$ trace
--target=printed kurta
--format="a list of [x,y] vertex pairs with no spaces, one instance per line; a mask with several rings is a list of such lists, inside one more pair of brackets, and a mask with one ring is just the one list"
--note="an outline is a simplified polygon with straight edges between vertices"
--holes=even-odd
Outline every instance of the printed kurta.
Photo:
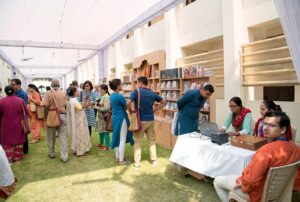
[[72,142],[71,147],[72,151],[78,155],[78,156],[83,155],[90,150],[91,146],[91,142],[88,129],[88,125],[85,113],[77,99],[78,98],[70,98],[69,102],[67,105],[67,110],[68,130],[69,134],[71,134],[72,138]]
[[98,114],[98,119],[96,125],[96,130],[98,133],[109,132],[105,130],[106,121],[107,113],[110,109],[111,108],[110,101],[110,96],[107,94],[105,94],[105,95],[101,97],[100,106],[97,106],[94,108],[98,110],[97,116]]
[[[94,127],[96,126],[95,113],[94,108],[92,107],[88,107],[90,108],[86,108],[85,111],[86,117],[88,122],[88,126]],[[90,102],[93,101],[96,105],[97,98],[95,93],[94,92],[90,92],[88,101],[86,102]],[[79,99],[81,103],[83,102],[87,95],[86,91],[82,91],[80,95]]]
[[[112,109],[112,124],[113,132],[111,148],[119,147],[120,141],[120,133],[123,121],[124,120],[125,120],[127,124],[127,129],[129,126],[129,121],[128,116],[125,109],[126,107],[126,101],[124,97],[121,94],[117,93],[113,93],[110,97],[110,102]],[[126,139],[126,143],[130,142],[132,146],[134,143],[134,141],[132,136],[132,132],[128,131]]]

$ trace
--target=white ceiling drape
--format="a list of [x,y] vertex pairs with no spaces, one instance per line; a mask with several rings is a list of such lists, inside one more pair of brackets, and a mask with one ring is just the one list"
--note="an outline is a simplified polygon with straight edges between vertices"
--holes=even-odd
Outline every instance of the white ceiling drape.
[[300,0],[274,0],[276,7],[280,20],[286,39],[287,43],[292,59],[297,75],[299,83],[300,81]]

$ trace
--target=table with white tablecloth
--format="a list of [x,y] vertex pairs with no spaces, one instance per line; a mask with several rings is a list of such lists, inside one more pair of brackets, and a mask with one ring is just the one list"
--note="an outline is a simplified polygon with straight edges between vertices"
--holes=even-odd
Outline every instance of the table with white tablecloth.
[[250,162],[255,153],[256,152],[232,146],[228,142],[228,144],[219,145],[211,142],[210,138],[194,132],[194,133],[185,134],[178,137],[176,143],[169,160],[174,163],[181,166],[200,174],[214,178],[218,176],[221,176],[230,174],[241,175],[243,171]]

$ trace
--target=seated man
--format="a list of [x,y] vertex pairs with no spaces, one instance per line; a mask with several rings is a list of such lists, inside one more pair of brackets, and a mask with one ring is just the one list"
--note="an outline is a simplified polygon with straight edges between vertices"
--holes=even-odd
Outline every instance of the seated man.
[[7,198],[14,190],[16,186],[15,179],[9,163],[6,156],[5,152],[0,144],[0,198]]
[[260,201],[264,186],[265,181],[269,168],[287,165],[296,162],[300,160],[300,148],[291,141],[291,137],[287,137],[286,133],[290,125],[289,117],[283,112],[272,111],[266,113],[263,123],[263,128],[265,136],[271,139],[271,142],[265,145],[258,150],[249,164],[240,177],[234,175],[220,176],[215,179],[214,184],[217,193],[222,201],[228,201],[228,197],[229,191],[233,191],[237,194],[246,199],[250,199],[250,201]]

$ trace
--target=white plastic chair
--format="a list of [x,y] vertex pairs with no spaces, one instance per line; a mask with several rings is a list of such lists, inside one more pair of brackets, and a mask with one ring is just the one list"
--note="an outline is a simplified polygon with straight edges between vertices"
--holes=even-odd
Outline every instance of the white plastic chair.
[[292,140],[295,144],[296,140],[296,136],[297,130],[295,127],[291,126],[292,136]]
[[[263,191],[261,198],[261,202],[275,201],[282,202],[286,202],[291,201],[292,196],[292,192],[295,179],[300,163],[300,161],[284,166],[270,168],[268,172]],[[231,191],[230,191],[228,200],[230,201],[247,202],[250,200],[241,197],[235,193]]]

